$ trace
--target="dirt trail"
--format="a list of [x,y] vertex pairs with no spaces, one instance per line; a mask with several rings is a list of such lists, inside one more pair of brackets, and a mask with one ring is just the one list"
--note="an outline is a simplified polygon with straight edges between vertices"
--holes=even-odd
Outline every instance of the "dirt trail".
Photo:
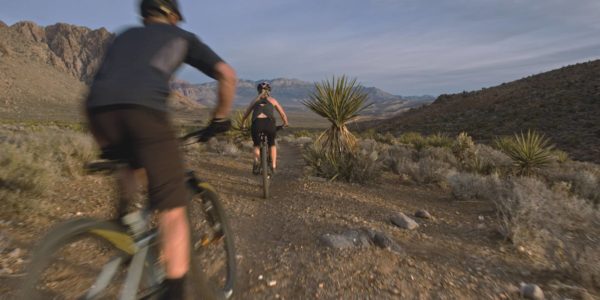
[[[272,198],[267,200],[261,199],[260,178],[250,174],[251,161],[249,155],[237,160],[211,159],[209,165],[199,165],[200,173],[221,190],[237,237],[237,251],[240,256],[239,264],[238,299],[304,299],[308,298],[379,299],[495,299],[517,297],[509,293],[520,281],[544,284],[547,280],[543,273],[531,269],[521,255],[504,244],[494,229],[492,208],[488,203],[452,201],[447,193],[438,189],[401,185],[395,176],[385,176],[379,183],[369,186],[309,181],[303,174],[303,163],[300,148],[282,143],[278,175],[274,180]],[[374,247],[340,250],[327,248],[318,240],[323,234],[342,232],[349,229],[373,229],[384,233],[401,245],[403,252],[398,253]],[[417,220],[421,226],[415,231],[401,230],[391,225],[389,219],[394,213],[403,212],[410,215],[419,209],[428,209],[434,216],[435,220]],[[224,171],[216,173],[201,171],[206,169]]]
[[[545,290],[549,299],[556,298],[548,290],[558,276],[535,269],[524,255],[513,249],[499,238],[494,227],[492,207],[488,203],[452,201],[447,193],[435,187],[427,188],[401,184],[396,176],[386,173],[378,183],[369,186],[313,181],[303,175],[304,164],[300,148],[283,142],[280,146],[279,170],[273,181],[272,198],[266,200],[261,198],[260,178],[251,174],[251,156],[247,154],[234,158],[207,152],[192,157],[188,163],[200,176],[216,186],[223,200],[235,234],[238,259],[238,282],[235,299],[517,299],[517,294],[511,292],[520,281],[540,284]],[[402,251],[396,252],[373,246],[342,250],[327,248],[318,239],[325,233],[339,233],[349,229],[370,229],[384,233],[402,247]],[[44,231],[47,225],[55,223],[55,219],[29,225],[26,221],[15,221],[9,225],[0,224],[1,232],[22,248],[28,248],[36,233]],[[426,209],[434,216],[433,220],[416,220],[421,225],[416,230],[408,231],[393,226],[388,219],[399,211],[411,216],[417,209]],[[0,275],[0,298],[7,298],[18,284],[18,277]],[[61,199],[68,213],[63,218],[73,215],[77,208],[66,207],[69,202]],[[577,299],[579,295],[571,290],[561,294]],[[95,205],[83,214],[93,214],[100,209]],[[570,284],[569,279],[558,277],[563,283]],[[80,194],[76,199],[88,198]],[[101,197],[97,202],[108,201]],[[0,215],[5,220],[11,216]]]

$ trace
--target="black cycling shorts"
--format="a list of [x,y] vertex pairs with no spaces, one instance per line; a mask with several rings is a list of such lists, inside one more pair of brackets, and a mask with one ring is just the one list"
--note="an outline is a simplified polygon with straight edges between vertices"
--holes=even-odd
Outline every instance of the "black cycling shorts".
[[253,121],[251,128],[252,139],[254,146],[259,146],[261,141],[260,138],[260,134],[261,132],[265,134],[267,138],[269,146],[275,146],[276,130],[276,126],[274,121],[269,118],[258,118]]
[[189,192],[185,185],[183,162],[179,149],[179,145],[171,126],[167,113],[137,105],[114,105],[88,110],[88,116],[90,129],[97,141],[102,147],[102,158],[127,161],[132,168],[145,168],[148,179],[149,204],[151,209],[165,210],[185,206],[189,197]]

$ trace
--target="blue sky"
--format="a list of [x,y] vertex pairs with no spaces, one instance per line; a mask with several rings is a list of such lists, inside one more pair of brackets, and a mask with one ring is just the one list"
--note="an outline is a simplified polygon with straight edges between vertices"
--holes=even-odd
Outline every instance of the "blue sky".
[[[487,87],[566,65],[600,58],[600,1],[596,0],[230,0],[216,1],[180,0],[186,22],[182,26],[198,35],[237,70],[240,77],[254,80],[279,77],[296,78],[308,81],[320,81],[334,75],[346,74],[356,78],[365,85],[378,87],[395,94],[405,95],[450,93]],[[129,26],[138,24],[137,1],[111,0],[57,0],[51,1],[19,0],[3,2],[0,12],[0,19],[9,25],[20,20],[31,20],[43,25],[65,22],[94,28],[103,27],[116,32]],[[184,69],[179,76],[193,82],[205,82],[208,78],[191,69]]]

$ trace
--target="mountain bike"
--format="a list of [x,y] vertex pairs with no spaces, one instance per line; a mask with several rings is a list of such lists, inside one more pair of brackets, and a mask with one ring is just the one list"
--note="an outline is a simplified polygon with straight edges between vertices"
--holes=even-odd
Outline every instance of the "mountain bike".
[[[260,143],[259,147],[260,151],[260,164],[259,173],[262,177],[263,189],[263,198],[267,200],[270,196],[270,181],[273,174],[271,166],[272,166],[272,162],[270,152],[270,148],[268,142],[268,138],[264,132],[259,132]],[[282,130],[284,127],[281,125],[276,127],[276,131]]]
[[[158,299],[164,291],[165,270],[161,262],[161,256],[156,225],[153,215],[146,207],[126,215],[120,220],[100,220],[89,218],[79,218],[67,221],[50,230],[34,249],[21,292],[21,299]],[[186,181],[192,195],[188,207],[191,237],[191,261],[186,286],[193,299],[225,299],[231,297],[235,284],[236,264],[232,233],[222,205],[216,192],[211,185],[197,178],[193,171],[186,171]],[[108,161],[99,161],[87,164],[86,169],[89,173],[112,173],[126,166],[124,162]],[[197,131],[180,138],[185,141],[192,137],[201,135],[203,131]]]

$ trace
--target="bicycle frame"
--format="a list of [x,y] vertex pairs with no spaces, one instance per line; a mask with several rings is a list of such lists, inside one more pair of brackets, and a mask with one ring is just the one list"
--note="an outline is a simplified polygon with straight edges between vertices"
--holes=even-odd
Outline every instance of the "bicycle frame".
[[[50,261],[49,257],[62,246],[77,241],[77,238],[92,235],[107,243],[115,251],[112,255],[103,257],[104,263],[96,266],[98,271],[83,288],[87,288],[77,295],[83,299],[96,299],[104,297],[104,292],[110,291],[116,299],[129,300],[156,296],[164,287],[163,282],[167,275],[161,259],[157,228],[151,225],[151,211],[146,208],[128,214],[122,218],[122,222],[105,221],[88,218],[79,218],[66,221],[50,231],[40,243],[40,252],[33,255],[33,260],[37,261],[27,279],[22,290],[27,299],[41,295],[34,286],[38,281],[44,268],[48,266]],[[186,171],[186,181],[191,193],[199,198],[192,202],[198,204],[200,216],[205,218],[210,229],[207,233],[208,239],[202,237],[199,241],[200,246],[208,246],[217,241],[224,241],[223,248],[225,260],[224,281],[219,291],[213,289],[205,275],[195,262],[190,261],[190,270],[195,269],[192,274],[195,292],[205,298],[211,298],[217,292],[222,292],[225,298],[229,298],[233,293],[235,278],[235,261],[233,241],[224,210],[218,199],[217,193],[210,184],[199,179],[193,171]],[[128,166],[120,161],[101,161],[88,164],[86,168],[89,173],[111,173]],[[115,287],[113,284],[117,278],[121,285]],[[85,259],[82,264],[88,264]]]

